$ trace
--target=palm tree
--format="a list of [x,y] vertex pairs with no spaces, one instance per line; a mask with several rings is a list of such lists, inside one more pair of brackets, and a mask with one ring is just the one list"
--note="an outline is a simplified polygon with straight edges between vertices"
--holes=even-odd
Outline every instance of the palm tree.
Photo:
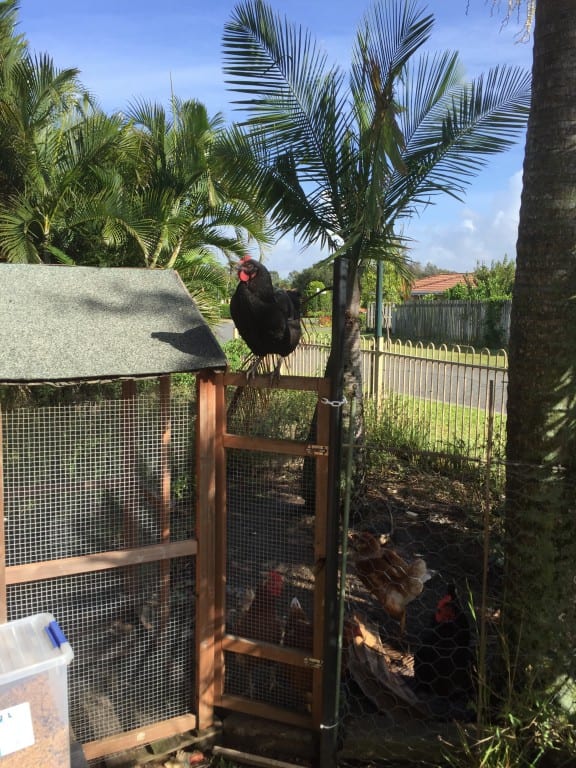
[[574,642],[576,634],[575,570],[576,548],[576,221],[574,214],[576,166],[574,144],[576,117],[572,95],[576,86],[576,6],[572,0],[555,0],[554,4],[537,0],[535,11],[532,99],[526,145],[510,335],[507,437],[506,542],[506,567],[504,616],[508,646],[518,659],[516,671],[524,684],[521,690],[550,696],[555,681],[576,677]]
[[17,3],[3,3],[0,7],[0,178],[3,182],[0,197],[0,259],[19,262],[71,261],[67,251],[71,243],[71,235],[86,219],[81,193],[83,189],[85,202],[94,198],[96,178],[94,168],[117,142],[118,125],[94,109],[91,99],[81,86],[76,69],[58,70],[47,54],[33,56],[22,39],[13,35]]
[[61,262],[105,266],[110,255],[100,233],[107,211],[107,202],[120,181],[119,166],[130,140],[119,116],[108,116],[101,112],[90,109],[87,113],[65,112],[30,136],[30,161],[23,162],[22,189],[15,190],[0,203],[0,232],[4,258],[11,262],[40,263]]
[[260,195],[280,233],[292,232],[306,244],[317,242],[332,255],[342,255],[350,261],[347,309],[357,333],[359,274],[365,261],[394,259],[401,268],[405,259],[394,233],[396,224],[443,192],[459,198],[475,173],[485,164],[488,156],[506,150],[526,124],[529,100],[529,77],[519,68],[498,67],[469,85],[461,83],[458,55],[447,52],[434,56],[416,53],[429,38],[435,21],[409,1],[375,5],[358,30],[349,79],[336,67],[330,67],[309,34],[281,19],[261,0],[250,0],[237,6],[224,34],[225,69],[231,89],[244,95],[237,103],[247,114],[244,133],[236,132],[233,139],[241,149],[236,167],[243,173],[242,163],[255,163]]
[[124,226],[126,257],[147,268],[174,268],[185,264],[189,259],[221,253],[228,257],[243,255],[249,238],[264,244],[269,240],[263,214],[255,208],[251,199],[235,196],[233,190],[223,184],[218,153],[218,137],[223,128],[220,114],[209,120],[205,106],[197,101],[182,101],[173,95],[170,116],[161,105],[144,101],[135,103],[127,112],[127,118],[139,142],[139,149],[133,166],[128,172],[117,212],[111,214],[111,221]]
[[[222,39],[229,88],[240,95],[236,105],[245,112],[244,123],[229,138],[238,158],[229,168],[259,186],[259,196],[280,233],[291,232],[305,244],[319,243],[331,257],[342,256],[348,261],[346,321],[344,345],[346,387],[361,393],[359,306],[361,271],[372,259],[391,262],[401,274],[405,266],[404,245],[396,234],[399,223],[443,193],[459,198],[477,171],[495,154],[507,149],[524,129],[530,100],[529,75],[519,68],[497,67],[470,83],[462,82],[458,54],[449,52],[432,55],[419,51],[430,37],[435,21],[411,0],[377,3],[366,15],[357,32],[350,75],[329,63],[309,33],[275,14],[263,0],[248,0],[236,6]],[[358,439],[362,432],[362,409],[358,408]],[[326,374],[334,375],[331,356]]]
[[250,239],[264,246],[270,239],[263,214],[248,196],[241,197],[225,184],[218,149],[223,124],[220,114],[209,119],[205,106],[194,100],[182,101],[173,95],[168,114],[162,105],[146,101],[134,102],[127,111],[126,124],[132,135],[136,152],[126,154],[122,183],[106,202],[105,223],[103,237],[115,255],[114,263],[151,268],[176,268],[208,321],[219,319],[218,300],[227,294],[228,273],[217,260],[218,253],[230,260],[244,254]]

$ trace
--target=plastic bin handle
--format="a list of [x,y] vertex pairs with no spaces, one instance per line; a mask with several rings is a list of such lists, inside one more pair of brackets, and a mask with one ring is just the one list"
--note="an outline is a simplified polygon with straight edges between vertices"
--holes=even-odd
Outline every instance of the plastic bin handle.
[[68,642],[67,638],[59,625],[55,619],[46,627],[46,631],[54,647],[60,647],[64,644]]

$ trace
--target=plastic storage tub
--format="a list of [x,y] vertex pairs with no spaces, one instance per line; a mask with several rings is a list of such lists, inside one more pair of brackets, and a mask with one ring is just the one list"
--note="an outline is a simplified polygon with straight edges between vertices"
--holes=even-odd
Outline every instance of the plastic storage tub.
[[0,768],[70,768],[70,742],[68,714],[67,667],[74,653],[52,614],[42,613],[0,625]]

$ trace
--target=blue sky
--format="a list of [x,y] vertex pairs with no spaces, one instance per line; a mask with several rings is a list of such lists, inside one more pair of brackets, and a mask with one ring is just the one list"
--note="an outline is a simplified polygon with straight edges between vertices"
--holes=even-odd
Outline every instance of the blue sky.
[[[195,98],[206,104],[210,113],[222,112],[228,121],[234,120],[233,95],[226,91],[222,70],[221,42],[223,29],[236,3],[231,0],[61,0],[20,0],[19,31],[26,36],[32,51],[50,53],[58,67],[77,67],[82,81],[108,112],[124,109],[129,102],[140,97],[166,104],[172,88],[180,98]],[[430,262],[446,270],[466,271],[505,257],[514,258],[520,196],[524,138],[510,152],[496,156],[472,183],[463,204],[443,197],[407,225],[403,233],[412,240],[410,258],[423,264]],[[505,63],[531,67],[531,44],[516,42],[520,26],[515,18],[503,26],[501,13],[492,9],[492,0],[422,0],[421,5],[435,15],[436,23],[428,48],[432,50],[457,50],[470,78],[495,65]],[[354,32],[369,4],[342,0],[270,0],[273,7],[292,20],[309,28],[332,60],[348,68]],[[267,265],[284,275],[312,264],[322,256],[315,247],[303,250],[286,237],[267,254]]]

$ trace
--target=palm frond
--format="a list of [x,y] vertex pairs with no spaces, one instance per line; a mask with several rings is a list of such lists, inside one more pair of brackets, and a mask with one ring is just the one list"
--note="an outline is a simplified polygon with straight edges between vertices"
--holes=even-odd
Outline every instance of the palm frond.
[[[299,160],[299,171],[306,180],[327,189],[334,185],[333,170],[333,156],[328,149],[338,144],[346,125],[347,113],[343,91],[343,73],[336,67],[326,68],[327,56],[314,42],[309,32],[279,16],[262,0],[253,0],[237,5],[231,21],[226,24],[223,40],[224,68],[230,90],[246,97],[235,102],[247,115],[244,124],[250,127],[253,133],[266,137],[268,158],[283,154],[288,145]],[[328,125],[325,118],[327,113],[332,118]],[[333,106],[330,111],[325,108],[329,102]]]
[[520,67],[495,67],[471,83],[448,89],[423,118],[409,139],[404,157],[410,171],[408,181],[397,174],[386,191],[386,205],[389,210],[397,210],[400,215],[409,215],[415,206],[428,203],[435,194],[445,193],[459,198],[472,179],[486,164],[489,157],[510,147],[524,130],[530,105],[530,75]]

